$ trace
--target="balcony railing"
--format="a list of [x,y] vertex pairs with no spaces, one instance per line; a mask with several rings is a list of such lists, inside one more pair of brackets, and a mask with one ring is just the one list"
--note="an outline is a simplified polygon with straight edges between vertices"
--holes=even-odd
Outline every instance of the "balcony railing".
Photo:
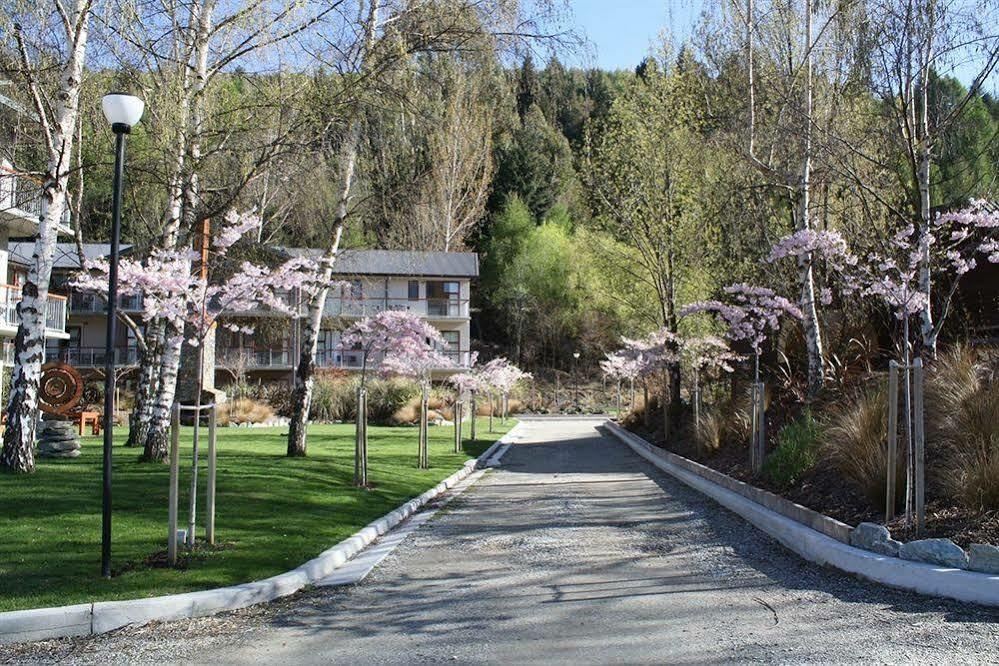
[[[444,298],[427,298],[411,299],[403,297],[365,297],[355,298],[336,295],[327,297],[324,314],[331,317],[360,317],[371,316],[383,311],[406,311],[428,319],[441,318],[469,318],[469,303],[468,299]],[[293,308],[297,306],[300,313],[305,314],[308,303],[302,302],[294,293],[286,293],[279,296],[283,303]],[[240,314],[247,315],[268,313],[267,309],[262,308]]]
[[[37,221],[41,213],[41,204],[42,182],[36,178],[19,173],[12,168],[9,163],[5,160],[0,163],[0,212],[9,212],[25,219]],[[70,211],[67,206],[63,212],[61,223],[69,224]]]
[[[234,348],[218,349],[216,356],[217,366],[234,370],[239,368],[243,370],[290,369],[297,363],[297,354],[289,349],[273,349],[255,350]],[[321,349],[317,351],[316,361],[317,367],[353,370],[360,370],[364,364],[363,352],[355,350],[335,349]],[[449,350],[441,352],[459,368],[468,368],[469,350]],[[368,369],[377,370],[384,357],[381,353],[368,356]]]
[[[106,314],[106,304],[105,300],[93,294],[79,293],[75,292],[71,294],[69,305],[71,314]],[[140,312],[143,307],[143,300],[141,295],[121,295],[119,299],[119,310],[125,312]]]
[[[47,360],[59,360],[81,368],[92,368],[103,367],[106,363],[106,351],[104,347],[64,347],[53,354],[52,349],[48,351]],[[137,348],[115,348],[115,363],[119,368],[138,365],[139,357],[139,352]],[[48,358],[52,355],[56,358]]]
[[[9,327],[16,328],[19,324],[17,313],[17,306],[22,298],[21,286],[12,285],[0,285],[0,324]],[[61,333],[65,333],[67,299],[64,295],[48,294],[45,326],[47,330]]]
[[325,313],[329,316],[363,317],[373,315],[383,311],[407,311],[422,317],[431,318],[467,318],[469,314],[469,303],[467,299],[429,298],[410,299],[406,298],[379,297],[346,298],[337,296],[328,298],[326,302]]

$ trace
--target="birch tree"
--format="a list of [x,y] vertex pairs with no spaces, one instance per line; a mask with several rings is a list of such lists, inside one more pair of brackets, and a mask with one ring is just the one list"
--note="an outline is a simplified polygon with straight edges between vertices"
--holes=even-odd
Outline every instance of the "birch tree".
[[[934,163],[941,139],[960,119],[999,65],[999,4],[993,0],[869,0],[870,30],[868,50],[862,54],[873,62],[872,77],[875,92],[885,101],[892,142],[896,146],[904,164],[903,176],[907,205],[899,208],[885,202],[901,227],[914,222],[920,239],[919,289],[926,297],[919,312],[921,345],[934,356],[948,299],[938,299],[932,290],[933,270],[931,240],[934,206],[939,203],[933,192],[938,183],[934,175]],[[949,107],[935,108],[930,94],[932,77],[938,73],[959,66],[972,74],[966,95]]]
[[[292,412],[289,428],[287,452],[288,456],[305,456],[307,452],[306,431],[313,392],[315,364],[322,319],[333,275],[334,268],[348,214],[361,136],[360,100],[355,98],[348,112],[349,118],[347,130],[340,150],[338,176],[339,184],[331,234],[318,265],[321,272],[320,286],[316,294],[308,301],[298,361],[294,376],[292,395]],[[370,0],[366,17],[361,22],[361,39],[356,56],[358,78],[363,79],[371,74],[373,54],[379,27],[381,0]]]
[[[93,0],[75,0],[68,6],[56,0],[33,5],[9,17],[2,26],[4,35],[12,36],[13,44],[6,45],[19,55],[19,77],[30,97],[41,136],[47,163],[43,179],[38,227],[33,256],[17,308],[19,324],[14,344],[14,365],[0,462],[0,466],[11,471],[25,473],[34,471],[34,445],[41,367],[45,357],[45,330],[49,285],[58,233],[67,205],[67,195],[79,110]],[[58,81],[48,82],[44,79],[53,71],[58,71]],[[54,36],[56,44],[40,42],[49,34]]]
[[[327,44],[338,58],[331,65],[338,70],[348,89],[347,100],[342,109],[343,134],[335,148],[337,194],[329,232],[319,264],[323,283],[330,285],[341,242],[351,210],[359,152],[364,129],[363,120],[368,95],[374,90],[388,95],[390,74],[414,54],[455,51],[470,47],[473,39],[486,35],[498,40],[541,39],[547,36],[529,32],[533,27],[532,21],[519,21],[519,3],[515,0],[452,0],[436,3],[425,3],[408,0],[364,0],[359,2],[356,20],[348,21],[347,42]],[[309,299],[293,382],[292,407],[287,450],[289,456],[307,455],[306,433],[312,397],[319,337],[329,286]],[[538,2],[543,9],[548,2]]]
[[[288,42],[309,43],[329,15],[344,2],[315,3],[271,3],[264,0],[195,0],[181,4],[152,0],[120,0],[121,14],[137,13],[139,20],[108,27],[107,43],[126,71],[135,72],[136,84],[145,86],[158,103],[150,104],[154,116],[151,123],[169,139],[151,169],[158,174],[166,195],[156,222],[150,222],[153,248],[169,251],[192,247],[192,237],[202,222],[227,209],[279,153],[286,149],[287,137],[301,128],[297,124],[272,122],[272,117],[286,115],[279,108],[288,105],[298,90],[284,91],[281,77],[257,77],[249,99],[221,93],[235,77],[230,70],[244,63],[268,64]],[[144,446],[143,459],[165,461],[170,408],[175,398],[183,335],[170,321],[157,317],[137,339],[141,353],[138,390],[128,443]],[[276,91],[268,88],[270,78],[277,78]]]

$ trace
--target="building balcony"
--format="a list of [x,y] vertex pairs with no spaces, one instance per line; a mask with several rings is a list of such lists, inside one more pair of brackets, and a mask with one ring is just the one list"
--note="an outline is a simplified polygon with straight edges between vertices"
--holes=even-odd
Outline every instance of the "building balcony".
[[326,316],[355,317],[359,318],[374,315],[384,311],[405,311],[427,319],[469,319],[469,303],[468,299],[420,298],[415,299],[384,297],[368,297],[354,298],[332,297],[326,300],[325,312]]
[[[39,218],[41,214],[41,203],[42,183],[36,178],[15,171],[7,160],[0,160],[0,221],[8,227],[12,236],[33,236],[37,233]],[[67,227],[70,220],[70,212],[67,206],[63,212],[61,223]]]
[[[104,347],[66,347],[58,350],[47,349],[47,361],[59,360],[78,368],[103,368],[106,363],[106,351]],[[115,362],[117,368],[136,367],[139,362],[139,351],[136,347],[115,348]]]
[[[382,297],[347,298],[340,296],[329,296],[325,302],[324,316],[331,317],[361,318],[374,315],[384,311],[407,311],[426,319],[435,320],[467,320],[469,316],[469,301],[465,299],[453,299],[421,298],[417,299]],[[301,302],[297,295],[292,293],[286,293],[279,296],[282,302],[303,315],[307,312],[307,303]],[[235,316],[282,316],[268,308],[259,308],[251,311],[236,313]]]
[[[106,300],[94,294],[79,293],[73,292],[69,300],[69,311],[71,315],[106,314]],[[123,312],[141,312],[143,308],[143,300],[141,295],[121,295],[118,301],[118,309]]]
[[[271,370],[291,370],[297,362],[297,352],[286,348],[256,350],[233,348],[221,348],[216,351],[216,361],[217,367],[236,372]],[[363,352],[355,350],[335,349],[321,349],[317,351],[316,363],[319,368],[360,371],[364,363]],[[469,350],[449,350],[441,353],[451,359],[455,366],[438,368],[441,372],[467,369],[470,358]],[[369,369],[376,372],[385,355],[377,354],[369,356],[367,363]]]
[[[14,285],[0,285],[0,335],[11,337],[16,334],[19,323],[17,312],[17,306],[22,299],[21,287]],[[48,298],[45,325],[47,337],[68,338],[66,331],[67,297],[49,293]]]

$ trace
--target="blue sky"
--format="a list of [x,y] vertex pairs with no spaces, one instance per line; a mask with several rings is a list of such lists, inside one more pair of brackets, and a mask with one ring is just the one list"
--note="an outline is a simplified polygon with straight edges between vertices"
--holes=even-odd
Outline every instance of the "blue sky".
[[[605,69],[633,69],[649,53],[651,45],[658,42],[662,30],[667,29],[678,42],[688,36],[698,20],[705,2],[715,2],[719,0],[567,0],[572,12],[568,22],[590,42],[584,52],[564,59],[567,63],[585,67],[594,66]],[[978,71],[972,66],[960,66],[956,68],[945,67],[944,72],[955,76],[967,85]],[[995,95],[999,91],[999,70],[990,77],[983,88]]]
[[658,41],[659,34],[664,28],[671,27],[673,34],[679,38],[686,36],[699,17],[701,0],[570,0],[572,15],[571,21],[590,43],[589,52],[576,57],[579,65],[592,65],[605,69],[632,69],[648,54],[651,45]]

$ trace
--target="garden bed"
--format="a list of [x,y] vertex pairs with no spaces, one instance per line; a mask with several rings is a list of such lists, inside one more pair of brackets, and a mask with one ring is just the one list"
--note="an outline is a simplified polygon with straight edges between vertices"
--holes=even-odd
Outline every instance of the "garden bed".
[[[791,501],[835,519],[853,526],[863,522],[884,523],[884,511],[873,509],[860,492],[852,487],[850,482],[830,466],[820,464],[809,470],[791,487],[784,487],[769,481],[764,475],[753,475],[748,466],[749,451],[746,445],[727,443],[707,456],[685,442],[664,445],[661,430],[651,433],[633,421],[625,424],[627,428],[656,446],[688,458],[736,479],[777,494]],[[963,548],[972,543],[999,544],[999,512],[975,512],[946,501],[929,499],[926,508],[926,526],[919,538],[941,537],[950,539]],[[906,528],[900,516],[887,524],[894,538],[905,541],[917,538],[912,529]]]
[[[101,443],[98,438],[84,438],[81,457],[67,460],[40,460],[37,473],[29,476],[0,475],[0,531],[5,535],[0,545],[0,611],[106,600],[137,598],[212,588],[264,578],[294,568],[397,506],[429,489],[500,438],[514,423],[500,424],[497,418],[494,433],[488,433],[487,419],[480,419],[476,444],[466,441],[463,454],[453,454],[453,428],[430,428],[430,470],[417,470],[417,430],[409,427],[369,427],[369,491],[353,488],[353,425],[323,425],[310,427],[308,458],[286,458],[286,428],[220,429],[218,436],[217,534],[221,547],[200,550],[182,569],[166,569],[157,564],[166,538],[168,469],[166,465],[138,463],[139,449],[115,447],[113,577],[109,582],[100,578]],[[181,517],[185,519],[187,469],[182,458]]]

